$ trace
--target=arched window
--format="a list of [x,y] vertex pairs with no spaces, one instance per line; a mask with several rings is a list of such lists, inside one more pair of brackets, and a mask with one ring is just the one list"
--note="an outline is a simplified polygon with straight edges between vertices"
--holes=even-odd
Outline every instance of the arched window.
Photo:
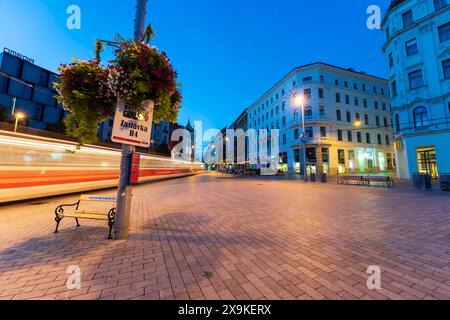
[[395,116],[395,130],[398,134],[400,131],[400,117],[398,113]]
[[310,106],[306,106],[305,109],[305,117],[312,117],[312,107]]
[[417,129],[419,127],[426,126],[428,123],[428,113],[426,108],[424,107],[418,107],[414,109],[413,114],[414,121],[414,125]]

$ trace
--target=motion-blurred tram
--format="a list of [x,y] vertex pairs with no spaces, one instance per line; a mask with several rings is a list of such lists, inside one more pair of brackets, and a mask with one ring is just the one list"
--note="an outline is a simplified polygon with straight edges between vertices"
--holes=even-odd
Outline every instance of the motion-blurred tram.
[[[67,141],[21,134],[17,134],[0,130],[0,203],[94,190],[113,187],[117,186],[118,182],[121,154],[120,150],[111,148],[88,145],[74,152],[76,144],[72,142]],[[170,177],[179,177],[197,174],[202,172],[204,167],[202,163],[177,160],[172,158],[140,154],[139,183]]]

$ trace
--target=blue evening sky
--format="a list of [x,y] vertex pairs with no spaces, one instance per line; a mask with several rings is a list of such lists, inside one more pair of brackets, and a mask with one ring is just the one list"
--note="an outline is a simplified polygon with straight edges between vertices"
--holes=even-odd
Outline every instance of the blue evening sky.
[[[384,12],[390,4],[390,0],[323,0],[319,1],[303,0],[149,0],[147,22],[151,22],[156,32],[154,43],[168,54],[179,74],[179,80],[182,84],[184,101],[179,123],[186,123],[187,119],[204,121],[204,127],[221,128],[229,124],[247,107],[296,66],[318,61],[363,70],[371,74],[384,77],[386,73],[386,62],[381,50],[383,36],[379,30],[370,30],[366,27],[367,7],[373,4],[379,5]],[[36,64],[55,71],[60,63],[70,61],[71,57],[92,58],[95,38],[112,39],[117,32],[126,37],[132,37],[135,0],[0,0],[0,46],[9,48],[35,59]],[[66,29],[67,7],[74,4],[80,6],[82,13],[82,30]]]

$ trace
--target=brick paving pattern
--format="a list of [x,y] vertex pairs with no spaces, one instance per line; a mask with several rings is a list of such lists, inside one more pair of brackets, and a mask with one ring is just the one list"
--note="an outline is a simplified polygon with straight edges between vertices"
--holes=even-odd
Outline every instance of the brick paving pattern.
[[[204,175],[139,186],[134,189],[131,236],[126,241],[106,241],[107,225],[100,221],[81,221],[82,227],[76,229],[74,219],[63,220],[59,234],[54,234],[54,209],[58,204],[76,202],[77,196],[59,197],[0,207],[0,299],[258,299],[450,299],[450,195],[439,192],[418,191],[407,188],[392,190],[330,184],[305,184],[298,181],[270,178],[224,178],[217,175]],[[79,265],[82,275],[81,290],[68,290],[66,269],[69,265]],[[382,271],[381,290],[369,290],[366,284],[369,276],[366,272],[369,265],[379,265]],[[114,195],[113,189],[98,194]]]

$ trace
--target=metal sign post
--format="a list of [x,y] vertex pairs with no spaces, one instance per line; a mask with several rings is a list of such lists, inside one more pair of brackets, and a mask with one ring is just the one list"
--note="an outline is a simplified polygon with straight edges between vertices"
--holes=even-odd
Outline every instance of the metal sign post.
[[[128,237],[128,231],[130,223],[131,197],[132,188],[129,184],[128,178],[131,171],[131,164],[129,158],[134,150],[134,147],[122,142],[122,154],[120,172],[120,177],[118,189],[116,220],[114,236],[115,239],[124,239]],[[134,38],[137,42],[143,40],[146,12],[147,0],[137,0],[136,11]],[[151,124],[150,126],[150,133],[151,131]]]

